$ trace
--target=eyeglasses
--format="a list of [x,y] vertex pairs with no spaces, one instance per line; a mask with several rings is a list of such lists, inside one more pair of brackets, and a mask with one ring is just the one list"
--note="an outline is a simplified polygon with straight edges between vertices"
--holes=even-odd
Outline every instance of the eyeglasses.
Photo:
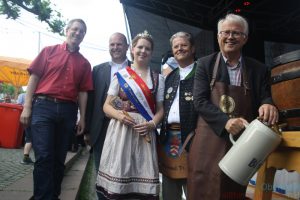
[[220,31],[219,34],[221,37],[230,37],[228,36],[232,35],[232,37],[237,38],[239,38],[243,36],[244,36],[245,38],[246,34],[242,32],[232,31]]

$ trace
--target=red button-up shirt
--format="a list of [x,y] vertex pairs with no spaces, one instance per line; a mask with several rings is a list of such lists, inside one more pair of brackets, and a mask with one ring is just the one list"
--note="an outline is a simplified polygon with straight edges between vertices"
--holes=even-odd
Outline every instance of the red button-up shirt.
[[47,47],[44,48],[31,64],[28,70],[30,74],[34,74],[40,77],[40,80],[36,89],[35,94],[42,94],[61,99],[66,100],[77,101],[78,92],[92,90],[93,88],[92,81],[91,66],[87,59],[82,56],[78,51],[72,52],[68,52],[66,43],[61,44]]

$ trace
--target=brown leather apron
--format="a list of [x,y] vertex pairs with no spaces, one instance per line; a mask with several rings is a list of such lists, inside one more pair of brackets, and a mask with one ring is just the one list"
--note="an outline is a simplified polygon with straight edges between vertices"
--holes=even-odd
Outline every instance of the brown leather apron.
[[[222,172],[218,165],[219,162],[230,148],[232,146],[228,136],[220,137],[214,133],[210,127],[200,115],[197,122],[196,133],[190,147],[190,151],[188,157],[188,200],[215,200],[226,199],[230,200],[241,199],[245,199],[246,187],[240,185],[232,180]],[[247,82],[247,73],[245,69],[245,65],[243,65],[242,76],[243,87],[239,86],[227,85],[221,82],[215,82],[216,76],[220,62],[220,54],[219,52],[214,67],[211,85],[211,98],[212,102],[231,117],[242,117],[248,120],[248,121],[252,119],[251,99],[250,91]]]

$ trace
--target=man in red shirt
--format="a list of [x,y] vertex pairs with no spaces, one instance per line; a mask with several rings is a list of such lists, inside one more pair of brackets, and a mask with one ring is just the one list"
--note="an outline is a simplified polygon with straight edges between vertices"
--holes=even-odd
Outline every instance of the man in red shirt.
[[77,134],[82,134],[85,127],[85,115],[87,100],[87,92],[93,89],[91,71],[91,66],[87,59],[82,56],[79,52],[79,45],[82,41],[86,33],[86,25],[84,21],[80,19],[73,19],[68,24],[66,28],[66,41],[62,44],[45,47],[31,64],[28,69],[30,77],[26,93],[24,108],[20,118],[21,123],[26,126],[30,125],[32,133],[32,142],[36,160],[34,164],[33,178],[34,180],[34,200],[51,200],[58,199],[61,191],[61,184],[64,173],[64,164],[67,152],[70,135],[74,133],[77,117],[78,105],[80,112],[80,118],[77,124]]

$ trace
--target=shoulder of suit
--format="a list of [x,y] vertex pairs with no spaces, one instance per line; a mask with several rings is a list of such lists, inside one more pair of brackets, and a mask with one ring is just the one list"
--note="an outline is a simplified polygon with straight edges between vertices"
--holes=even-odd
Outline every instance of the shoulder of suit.
[[198,58],[197,63],[199,63],[201,61],[206,61],[211,60],[216,57],[219,52],[214,52],[216,53],[209,54],[209,55]]
[[267,65],[266,65],[263,63],[253,58],[249,57],[243,57],[244,61],[246,66],[251,68],[253,69],[262,70],[266,70],[268,69]]
[[196,65],[198,69],[201,66],[206,68],[210,68],[210,67],[212,64],[216,59],[218,52],[214,52],[216,53],[213,53],[209,55],[202,57],[198,58],[196,62]]
[[252,63],[258,65],[266,65],[261,62],[253,58],[249,57],[245,57],[247,56],[243,57],[245,62]]
[[95,69],[106,67],[109,67],[110,66],[109,62],[106,62],[99,64],[93,67]]

